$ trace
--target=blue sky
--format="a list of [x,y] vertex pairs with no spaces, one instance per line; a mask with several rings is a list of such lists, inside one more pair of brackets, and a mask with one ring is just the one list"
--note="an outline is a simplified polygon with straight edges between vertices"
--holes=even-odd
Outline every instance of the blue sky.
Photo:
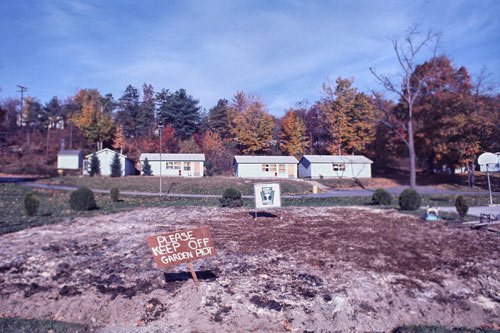
[[363,91],[381,89],[368,70],[374,66],[380,74],[397,74],[398,68],[389,38],[400,38],[411,25],[418,24],[425,30],[429,28],[442,33],[440,53],[448,55],[457,66],[464,66],[473,74],[478,74],[482,66],[487,66],[492,80],[500,82],[500,0],[458,1],[304,1],[257,0],[197,1],[157,1],[1,0],[0,38],[2,45],[0,55],[0,98],[17,97],[16,84],[28,86],[28,94],[46,102],[53,96],[65,98],[74,94],[81,88],[96,88],[103,94],[110,92],[118,99],[128,84],[141,87],[143,83],[151,83],[156,90],[167,88],[172,91],[183,88],[200,101],[201,106],[207,109],[215,105],[219,98],[231,99],[237,89],[260,96],[274,115],[282,115],[285,109],[304,101],[312,103],[321,97],[321,84],[329,78],[333,81],[339,76],[354,78],[354,85]]

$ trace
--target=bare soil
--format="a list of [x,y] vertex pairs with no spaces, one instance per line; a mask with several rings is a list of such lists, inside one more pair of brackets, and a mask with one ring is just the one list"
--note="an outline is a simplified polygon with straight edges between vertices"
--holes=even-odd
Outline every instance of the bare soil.
[[[182,332],[289,331],[340,332],[389,331],[401,325],[418,324],[475,327],[492,327],[500,322],[500,234],[473,230],[442,223],[430,223],[389,210],[374,210],[362,208],[289,208],[271,213],[261,214],[256,221],[247,209],[222,209],[213,207],[185,208],[146,209],[104,216],[69,219],[59,224],[39,227],[0,236],[0,316],[49,319],[88,324],[103,332],[178,331]],[[218,251],[216,256],[194,263],[201,283],[200,289],[195,288],[185,265],[177,266],[165,272],[156,269],[144,238],[154,233],[194,227],[208,224]]]

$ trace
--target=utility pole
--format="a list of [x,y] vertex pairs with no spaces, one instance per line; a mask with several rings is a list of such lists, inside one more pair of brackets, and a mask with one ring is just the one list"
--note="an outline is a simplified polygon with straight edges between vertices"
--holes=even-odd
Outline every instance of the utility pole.
[[17,85],[18,89],[20,89],[16,91],[21,93],[21,113],[20,111],[21,117],[21,121],[20,125],[22,126],[23,120],[23,106],[24,92],[28,91],[27,90],[27,88],[23,86],[19,85]]
[[158,125],[157,125],[159,133],[159,135],[160,143],[159,141],[160,147],[160,164],[159,162],[160,168],[160,196],[162,196],[163,195],[162,190],[162,134],[164,126],[165,125],[160,124]]
[[[17,91],[21,93],[21,101],[20,120],[20,126],[22,127],[24,122],[23,109],[24,92],[28,91],[27,90],[27,88],[23,86],[19,85],[17,85],[18,89]],[[28,127],[27,136],[27,143],[29,146],[30,142],[30,130],[29,125],[26,121],[25,125]]]

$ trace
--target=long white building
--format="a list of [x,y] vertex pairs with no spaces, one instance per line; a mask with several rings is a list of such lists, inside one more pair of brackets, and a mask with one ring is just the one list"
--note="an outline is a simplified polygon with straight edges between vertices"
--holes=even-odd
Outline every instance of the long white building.
[[[146,158],[151,166],[152,174],[154,176],[160,176],[160,171],[162,176],[191,177],[203,177],[204,173],[205,154],[184,154],[162,153],[163,154],[155,153],[144,153],[140,155],[141,169],[141,175],[143,174],[142,167]],[[161,154],[161,160],[159,159]]]
[[297,178],[297,170],[298,160],[292,156],[249,156],[237,155],[234,159],[233,164],[235,177],[258,178]]
[[299,176],[302,178],[371,178],[371,164],[374,162],[362,155],[304,155],[299,162]]

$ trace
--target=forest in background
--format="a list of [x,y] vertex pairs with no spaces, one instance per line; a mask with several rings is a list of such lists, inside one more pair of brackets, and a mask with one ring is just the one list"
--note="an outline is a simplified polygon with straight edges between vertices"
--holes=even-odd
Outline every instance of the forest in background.
[[[367,94],[358,90],[353,79],[339,77],[333,82],[327,81],[323,84],[321,97],[318,101],[297,103],[279,118],[269,113],[264,101],[256,96],[238,90],[229,100],[221,98],[216,105],[207,110],[201,108],[199,101],[185,90],[154,89],[152,85],[146,83],[140,88],[128,85],[118,99],[110,94],[103,94],[96,89],[83,89],[64,99],[54,97],[44,103],[32,95],[22,98],[6,98],[0,101],[0,158],[3,173],[55,174],[57,154],[60,149],[82,149],[85,154],[107,147],[123,153],[135,161],[141,153],[162,152],[179,153],[206,153],[207,174],[230,174],[234,155],[293,155],[299,158],[304,154],[362,154],[372,159],[376,169],[399,167],[398,162],[409,155],[403,144],[407,135],[404,126],[408,119],[407,106],[402,99],[394,100],[379,92]],[[447,56],[437,56],[416,66],[410,78],[409,85],[419,92],[413,108],[414,136],[418,167],[431,173],[446,167],[455,168],[475,160],[483,151],[500,152],[500,96],[491,85],[487,84],[483,74],[473,80],[467,68],[455,66]],[[426,77],[425,84],[412,82],[419,77]]]

